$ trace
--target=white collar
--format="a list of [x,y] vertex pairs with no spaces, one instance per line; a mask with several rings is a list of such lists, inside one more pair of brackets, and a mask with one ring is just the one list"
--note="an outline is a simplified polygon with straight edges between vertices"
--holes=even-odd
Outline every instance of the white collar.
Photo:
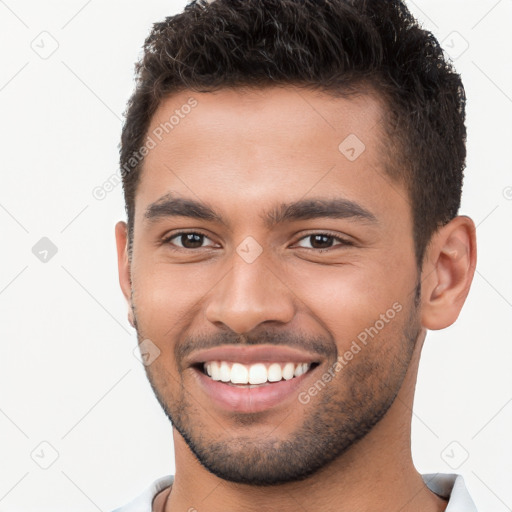
[[[462,475],[438,473],[431,473],[427,474],[422,474],[422,478],[429,489],[433,492],[444,498],[450,498],[445,512],[477,512],[476,507],[467,490]],[[143,493],[130,503],[125,506],[115,510],[114,512],[152,512],[152,503],[157,494],[174,483],[174,475],[169,475],[160,478],[153,482]]]

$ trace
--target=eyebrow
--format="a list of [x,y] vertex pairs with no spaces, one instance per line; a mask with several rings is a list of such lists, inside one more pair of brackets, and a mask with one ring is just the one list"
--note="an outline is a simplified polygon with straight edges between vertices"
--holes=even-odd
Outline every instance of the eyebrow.
[[335,198],[333,199],[313,199],[301,200],[291,203],[278,205],[266,214],[265,221],[267,227],[271,227],[278,224],[288,221],[305,220],[319,218],[349,219],[372,223],[377,223],[377,219],[375,215],[357,203],[353,201],[343,198]]
[[[275,206],[263,215],[263,219],[267,228],[287,222],[320,218],[350,219],[374,224],[378,223],[376,216],[371,212],[355,202],[344,198],[335,198],[333,199],[304,199],[290,203],[283,203]],[[229,228],[229,222],[206,203],[187,198],[183,198],[170,193],[148,206],[144,215],[145,219],[151,223],[155,222],[163,218],[183,217],[216,222]]]

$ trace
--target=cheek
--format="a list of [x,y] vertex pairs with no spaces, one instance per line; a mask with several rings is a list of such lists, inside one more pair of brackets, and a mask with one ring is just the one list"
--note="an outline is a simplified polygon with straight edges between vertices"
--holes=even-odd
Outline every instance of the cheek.
[[139,264],[137,270],[132,275],[133,291],[133,301],[135,306],[138,325],[142,335],[165,346],[179,339],[185,333],[202,331],[206,322],[204,309],[206,299],[216,293],[216,287],[228,271],[230,267],[222,267],[212,262],[208,264],[203,263],[175,265],[149,260],[143,265]]
[[205,280],[199,278],[194,271],[173,267],[169,265],[152,263],[147,265],[148,270],[133,273],[132,280],[134,293],[133,300],[136,310],[137,320],[145,336],[157,339],[168,338],[174,331],[179,330],[180,326],[197,307],[201,298],[207,291]]
[[[299,304],[306,308],[305,314],[315,316],[321,324],[326,326],[335,339],[348,342],[375,324],[384,314],[385,320],[394,319],[398,314],[397,309],[402,309],[400,301],[403,285],[398,279],[388,275],[384,277],[377,269],[370,269],[347,265],[338,269],[318,266],[316,270],[308,273],[307,279],[289,276],[290,287],[299,299]],[[386,326],[395,322],[387,321]]]

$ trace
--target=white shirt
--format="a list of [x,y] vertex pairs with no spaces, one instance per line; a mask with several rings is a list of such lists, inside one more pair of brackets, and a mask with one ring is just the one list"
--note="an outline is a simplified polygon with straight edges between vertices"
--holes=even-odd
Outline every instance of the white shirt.
[[[476,507],[467,490],[462,476],[455,474],[432,473],[422,475],[423,480],[430,490],[444,498],[449,498],[448,505],[444,512],[477,512]],[[130,503],[118,509],[112,512],[152,512],[152,503],[155,497],[159,492],[172,485],[174,478],[172,475],[159,478],[148,487],[143,493]]]

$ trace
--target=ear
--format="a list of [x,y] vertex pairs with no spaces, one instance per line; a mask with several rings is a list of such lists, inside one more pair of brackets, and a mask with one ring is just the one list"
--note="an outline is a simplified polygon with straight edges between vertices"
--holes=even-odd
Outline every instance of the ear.
[[119,221],[115,227],[115,232],[117,251],[119,280],[122,292],[128,304],[128,319],[133,328],[135,327],[131,300],[131,287],[130,264],[128,252],[128,234],[126,222]]
[[428,329],[433,330],[443,329],[453,324],[457,318],[467,297],[474,275],[476,264],[476,229],[472,220],[465,216],[458,216],[441,228],[434,234],[426,252],[422,272],[421,305],[422,325]]

